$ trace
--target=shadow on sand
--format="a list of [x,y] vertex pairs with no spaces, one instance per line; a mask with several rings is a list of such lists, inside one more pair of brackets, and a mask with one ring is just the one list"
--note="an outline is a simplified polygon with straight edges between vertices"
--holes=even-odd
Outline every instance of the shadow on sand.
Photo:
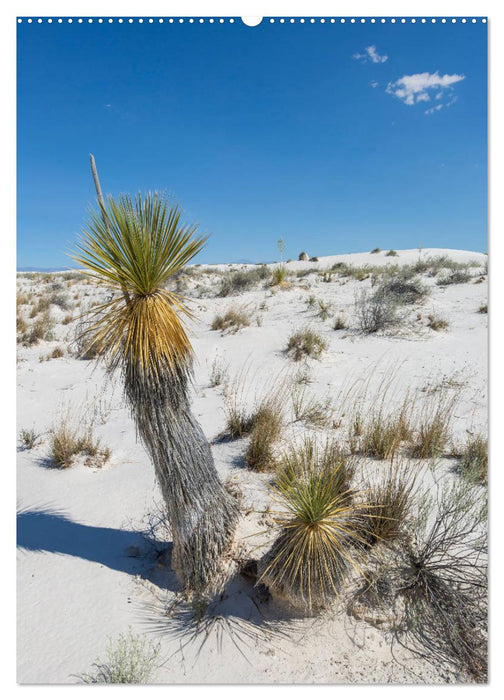
[[[24,551],[55,553],[75,557],[100,564],[111,569],[132,575],[141,574],[143,578],[147,578],[159,584],[159,567],[156,568],[157,558],[162,551],[165,557],[171,550],[171,543],[158,542],[148,537],[142,532],[88,525],[70,520],[64,513],[48,508],[38,508],[17,512],[17,546]],[[175,591],[179,586],[173,586]]]

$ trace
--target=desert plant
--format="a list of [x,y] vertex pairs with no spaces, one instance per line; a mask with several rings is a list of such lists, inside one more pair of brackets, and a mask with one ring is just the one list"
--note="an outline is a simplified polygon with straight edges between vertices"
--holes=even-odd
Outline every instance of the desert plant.
[[223,362],[222,358],[217,355],[214,359],[210,369],[210,386],[213,387],[219,386],[226,382],[228,377],[228,373],[229,365]]
[[249,444],[245,456],[245,460],[249,468],[255,471],[265,471],[274,468],[275,463],[273,450],[281,435],[283,421],[281,404],[276,396],[263,402],[254,414],[252,422],[252,427]]
[[464,445],[460,448],[454,450],[454,455],[458,458],[460,474],[472,483],[479,483],[486,484],[488,476],[488,440],[481,434],[477,434],[468,436]]
[[[407,637],[434,661],[448,661],[460,666],[476,680],[485,681],[487,673],[487,591],[486,534],[487,516],[485,499],[458,485],[442,492],[435,507],[434,519],[423,514],[412,527],[415,537],[406,537],[401,546],[402,554],[400,595],[405,604],[403,628]],[[432,513],[434,503],[427,501],[427,512]]]
[[442,455],[450,441],[450,430],[453,413],[458,399],[457,395],[449,396],[444,392],[440,392],[433,401],[428,401],[423,407],[418,420],[418,424],[413,431],[411,442],[411,453],[413,457],[425,459],[438,457]]
[[306,394],[306,387],[301,384],[296,382],[293,387],[291,393],[291,397],[294,414],[296,421],[302,421],[310,425],[317,427],[327,427],[331,424],[334,411],[330,397],[323,399],[319,399],[313,396],[309,397]]
[[321,299],[317,299],[319,309],[317,314],[319,318],[323,321],[327,320],[328,316],[329,317],[331,306],[329,303],[325,302]]
[[303,251],[299,254],[298,259],[300,261],[308,261],[309,259],[309,258],[308,254],[304,251]]
[[342,315],[338,315],[334,320],[333,325],[333,329],[336,330],[342,330],[347,328],[346,322],[344,317]]
[[397,303],[395,298],[390,294],[382,290],[370,296],[366,290],[362,290],[360,295],[356,295],[355,306],[358,328],[362,333],[371,334],[398,324]]
[[16,332],[18,336],[18,338],[24,335],[28,329],[28,325],[24,317],[19,313],[17,313],[16,318]]
[[340,594],[348,569],[359,569],[360,549],[353,544],[361,541],[354,517],[360,508],[353,503],[350,492],[346,489],[347,480],[341,460],[334,464],[322,463],[315,454],[312,459],[300,460],[294,457],[292,461],[295,466],[290,466],[288,457],[284,468],[278,470],[272,490],[274,499],[281,509],[271,514],[278,533],[272,546],[259,564],[260,575],[259,580],[267,584],[273,592],[285,597],[296,605],[301,605],[309,610],[329,603]]
[[372,250],[371,249],[371,254],[377,254],[381,252],[381,249],[378,247],[376,248]]
[[225,332],[235,333],[239,330],[249,325],[249,315],[244,308],[232,307],[222,314],[217,314],[211,324],[211,330],[218,330]]
[[424,300],[429,295],[429,289],[417,279],[410,279],[406,280],[403,276],[397,276],[387,280],[379,286],[376,293],[381,294],[388,295],[399,304],[413,304]]
[[488,305],[486,304],[482,305],[481,305],[478,310],[478,313],[483,314],[489,313],[488,312]]
[[50,431],[50,459],[53,466],[62,469],[69,469],[73,464],[74,460],[79,454],[86,457],[87,466],[101,466],[110,458],[110,449],[101,447],[101,442],[94,437],[92,426],[77,427],[72,426],[68,417],[64,417],[56,427]]
[[[371,407],[365,419],[358,413],[355,417],[351,427],[351,450],[356,452],[379,459],[392,459],[395,455],[403,442],[409,440],[412,434],[410,422],[410,415],[412,411],[412,405],[407,395],[400,407],[394,411],[386,412],[384,399],[377,407]],[[359,437],[358,441],[352,440],[352,438]]]
[[274,268],[272,273],[271,286],[281,285],[285,283],[287,275],[287,269],[283,264]]
[[32,449],[37,445],[40,440],[40,435],[36,433],[34,429],[21,429],[19,436],[19,441],[22,449],[28,450]]
[[29,330],[23,335],[23,342],[27,345],[32,345],[36,344],[41,340],[53,340],[53,334],[54,320],[49,311],[45,311],[35,321]]
[[115,290],[114,298],[91,311],[91,317],[97,320],[86,330],[92,345],[99,348],[110,373],[121,367],[126,397],[132,411],[139,435],[152,459],[165,504],[173,538],[172,566],[186,589],[199,601],[222,584],[222,556],[230,547],[238,516],[237,505],[220,482],[209,445],[190,408],[189,384],[192,373],[192,348],[179,314],[188,317],[190,313],[181,299],[164,288],[166,281],[189,262],[203,247],[206,239],[196,236],[196,227],[183,225],[180,220],[181,210],[158,193],[137,196],[134,201],[127,195],[116,201],[109,196],[106,205],[102,196],[93,157],[91,163],[99,204],[99,211],[92,211],[75,259],[98,285]]
[[437,279],[436,284],[439,286],[449,286],[447,285],[466,283],[471,280],[471,274],[466,270],[455,270],[449,274]]
[[399,538],[412,511],[414,494],[415,480],[410,471],[392,462],[388,467],[385,473],[376,480],[366,483],[364,490],[367,505],[365,511],[366,517],[362,518],[362,526],[361,537],[371,546],[379,542],[391,541]]
[[160,650],[160,645],[153,645],[145,636],[135,635],[130,628],[127,635],[120,635],[115,647],[109,638],[106,662],[99,659],[93,664],[94,671],[84,674],[80,677],[85,684],[146,684],[152,682]]
[[386,257],[397,257],[398,255],[397,251],[396,251],[392,249],[385,254]]
[[327,349],[327,343],[321,335],[314,331],[308,328],[304,328],[296,331],[291,334],[288,340],[286,352],[292,356],[295,361],[300,361],[305,357],[311,357],[317,359],[321,356],[322,352]]
[[428,314],[428,321],[427,326],[435,331],[444,330],[448,328],[449,324],[447,320],[440,317],[434,314]]
[[67,310],[71,308],[71,304],[69,298],[67,294],[55,291],[49,296],[49,303],[55,305],[59,307],[63,310]]
[[219,292],[219,296],[226,296],[246,291],[255,287],[258,283],[263,282],[270,278],[271,272],[269,268],[265,265],[261,265],[248,270],[239,270],[224,276],[221,282],[221,286]]
[[73,316],[72,314],[68,314],[62,319],[61,323],[64,325],[67,325],[71,323],[73,320]]

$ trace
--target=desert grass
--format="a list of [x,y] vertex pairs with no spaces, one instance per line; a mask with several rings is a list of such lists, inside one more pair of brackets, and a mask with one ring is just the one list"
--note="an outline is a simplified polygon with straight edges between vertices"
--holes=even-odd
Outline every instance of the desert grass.
[[160,644],[154,645],[148,641],[145,635],[135,635],[130,628],[126,635],[120,635],[115,646],[110,639],[107,649],[107,657],[105,661],[98,659],[93,665],[93,670],[80,676],[82,682],[88,684],[144,684],[151,683],[154,678],[154,673],[158,665],[158,659],[160,651]]
[[229,376],[229,363],[225,363],[222,357],[221,358],[218,354],[214,359],[210,368],[209,376],[210,380],[210,386],[215,387],[220,386],[228,382]]
[[323,299],[317,299],[318,307],[318,311],[317,316],[323,321],[327,320],[330,314],[331,304],[322,300]]
[[451,425],[454,411],[458,401],[458,393],[450,395],[444,390],[433,395],[431,400],[425,402],[420,412],[410,443],[412,456],[421,459],[431,459],[441,456],[447,450],[451,437]]
[[470,273],[466,270],[454,270],[449,274],[441,277],[437,279],[436,284],[439,286],[450,286],[448,285],[467,283],[471,281],[472,277]]
[[386,257],[397,257],[398,255],[397,251],[392,249],[385,254]]
[[487,314],[488,312],[488,304],[483,304],[485,305],[481,305],[478,309],[478,313],[483,314]]
[[40,315],[22,336],[21,339],[24,345],[29,346],[37,344],[40,340],[52,340],[54,336],[53,330],[54,326],[54,320],[49,311],[47,310]]
[[68,294],[58,291],[54,291],[48,298],[49,303],[57,306],[63,310],[68,311],[72,306]]
[[406,305],[418,303],[424,301],[429,294],[429,288],[415,278],[406,279],[402,276],[394,276],[384,281],[378,288],[375,293],[379,295],[389,295],[397,304]]
[[328,346],[327,342],[319,333],[307,327],[293,332],[290,336],[288,340],[286,351],[297,363],[304,358],[309,357],[319,359],[323,352]]
[[273,395],[264,401],[253,414],[252,426],[249,443],[245,455],[245,461],[249,469],[260,472],[271,471],[275,468],[275,446],[279,441],[282,434],[283,420],[282,406],[277,396]]
[[271,280],[270,284],[273,286],[283,285],[286,283],[287,275],[287,268],[283,265],[274,268],[272,272]]
[[334,453],[332,446],[320,453],[316,445],[308,442],[298,455],[296,445],[283,458],[283,468],[278,469],[272,489],[273,498],[279,509],[270,513],[277,535],[270,549],[259,564],[260,574],[259,581],[266,583],[274,594],[285,598],[294,605],[309,611],[328,604],[341,595],[345,579],[349,570],[359,570],[360,549],[352,545],[360,539],[355,517],[359,509],[347,488],[348,480],[345,464],[339,457],[334,461],[323,456]]
[[92,425],[77,427],[71,424],[70,418],[67,414],[61,420],[58,425],[51,430],[49,443],[50,449],[49,459],[54,467],[61,469],[67,469],[72,466],[77,456],[81,455],[86,458],[85,462],[87,466],[101,467],[110,457],[110,449],[101,447],[100,441],[94,437]]
[[372,254],[377,254],[381,252],[381,249],[378,247],[377,247],[370,251],[371,253]]
[[467,436],[465,443],[459,448],[454,448],[453,453],[458,460],[458,470],[462,477],[474,484],[487,484],[488,476],[488,439],[484,437],[481,433]]
[[333,322],[333,330],[337,331],[338,330],[343,330],[347,328],[347,324],[345,318],[341,314],[336,317],[335,318]]
[[34,448],[40,441],[40,434],[36,433],[35,428],[27,429],[25,428],[20,430],[19,437],[19,442],[21,449],[30,450]]
[[411,417],[414,411],[414,404],[407,393],[402,403],[396,410],[385,409],[388,402],[387,390],[385,391],[380,402],[372,401],[365,414],[357,412],[351,422],[349,438],[350,448],[352,452],[383,460],[393,459],[404,443],[410,440],[412,436]]
[[367,506],[365,512],[366,517],[362,518],[362,539],[371,546],[379,543],[392,541],[399,538],[412,512],[415,489],[415,476],[408,467],[401,462],[392,461],[388,466],[385,472],[378,477],[366,482],[363,492],[365,496]]
[[214,318],[211,324],[211,329],[223,332],[235,333],[245,327],[250,325],[249,313],[244,308],[236,306],[232,306],[226,310],[223,314],[217,314]]
[[433,330],[436,331],[442,330],[446,330],[449,326],[449,324],[447,320],[435,314],[428,314],[428,321],[427,326]]
[[240,270],[230,273],[225,274],[222,279],[220,289],[218,295],[223,297],[248,291],[259,285],[268,281],[271,277],[271,271],[265,264],[260,266],[245,270]]
[[291,390],[291,398],[294,416],[296,421],[303,422],[313,427],[322,428],[330,427],[332,423],[334,412],[334,408],[332,404],[332,399],[328,396],[321,399],[315,396],[307,394],[306,386],[295,380]]

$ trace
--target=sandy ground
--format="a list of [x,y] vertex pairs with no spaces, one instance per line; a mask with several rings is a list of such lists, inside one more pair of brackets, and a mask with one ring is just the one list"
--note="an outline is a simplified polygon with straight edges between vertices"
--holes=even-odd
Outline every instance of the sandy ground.
[[[150,516],[157,512],[160,499],[152,468],[122,398],[120,381],[107,379],[101,366],[76,358],[71,347],[76,323],[61,324],[68,311],[53,306],[51,312],[57,320],[54,341],[43,341],[29,348],[18,344],[17,381],[17,430],[33,428],[42,438],[32,450],[18,449],[17,481],[18,493],[18,682],[23,683],[76,683],[98,657],[105,659],[108,639],[114,640],[130,628],[161,645],[162,664],[155,674],[156,683],[446,683],[466,680],[455,668],[432,665],[393,643],[388,633],[348,616],[340,606],[318,618],[291,617],[276,600],[263,601],[254,588],[239,576],[231,583],[226,599],[217,605],[205,631],[196,633],[180,607],[170,616],[165,611],[177,598],[178,585],[168,563],[157,560],[158,552],[144,536]],[[370,288],[371,279],[358,280],[335,277],[328,283],[315,273],[292,279],[289,288],[259,288],[233,297],[202,296],[192,301],[198,319],[190,328],[196,359],[193,410],[211,442],[225,429],[224,385],[211,386],[210,377],[214,363],[225,369],[232,388],[234,378],[241,376],[241,392],[250,404],[278,382],[288,382],[301,369],[309,375],[308,395],[332,401],[339,426],[315,433],[336,435],[345,423],[343,396],[356,397],[368,381],[368,397],[375,395],[384,379],[390,386],[386,405],[400,401],[408,390],[421,402],[441,386],[460,394],[452,425],[455,440],[487,429],[487,315],[477,311],[487,300],[487,279],[475,285],[487,258],[482,253],[436,250],[398,251],[398,258],[366,253],[322,258],[317,262],[289,262],[288,270],[327,269],[340,260],[352,265],[406,264],[433,255],[447,255],[455,262],[475,262],[470,282],[437,287],[435,278],[420,276],[432,292],[424,303],[411,309],[399,329],[366,336],[355,331],[355,293]],[[268,505],[268,475],[249,472],[244,465],[245,440],[212,443],[217,472],[241,490],[243,518],[237,535],[243,548],[268,547],[260,512]],[[95,433],[112,452],[104,468],[89,467],[82,459],[67,470],[50,469],[48,432],[66,416],[76,425],[92,419]],[[307,326],[316,329],[329,343],[321,359],[295,364],[284,352],[291,331]],[[213,318],[235,304],[245,309],[252,323],[235,334],[210,330]],[[73,280],[66,291],[77,307],[87,307],[104,294]],[[219,283],[203,272],[188,279],[188,296],[198,286],[209,289]],[[24,292],[41,292],[48,284],[20,274],[17,283]],[[331,307],[330,316],[323,322],[306,300],[313,294]],[[447,330],[437,332],[426,327],[429,313],[449,321]],[[285,431],[290,438],[310,428],[292,422]],[[348,328],[336,332],[331,326],[336,315],[345,317]],[[450,472],[450,460],[437,461],[437,474]],[[44,359],[58,345],[64,349],[63,358]],[[230,271],[252,266],[212,266]]]

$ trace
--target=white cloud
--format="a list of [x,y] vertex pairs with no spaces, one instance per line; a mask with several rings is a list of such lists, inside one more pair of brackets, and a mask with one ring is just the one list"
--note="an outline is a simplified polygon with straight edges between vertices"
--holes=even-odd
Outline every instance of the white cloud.
[[430,100],[429,90],[437,90],[436,99],[441,99],[445,90],[451,90],[453,85],[458,82],[465,79],[465,75],[451,74],[440,75],[437,71],[433,74],[428,72],[403,76],[396,81],[388,84],[386,92],[397,97],[407,105],[412,105],[418,102],[426,101]]
[[427,110],[425,110],[425,114],[432,114],[437,111],[441,110],[444,107],[449,107],[457,101],[457,97],[456,96],[452,96],[452,97],[448,102],[444,103],[439,103],[435,106]]
[[384,55],[380,56],[377,51],[376,46],[372,45],[365,48],[365,53],[361,54],[357,53],[352,57],[363,62],[367,62],[369,60],[374,63],[383,63],[388,60],[388,56]]
[[371,81],[370,86],[373,88],[375,88],[379,86],[379,83],[376,81]]

